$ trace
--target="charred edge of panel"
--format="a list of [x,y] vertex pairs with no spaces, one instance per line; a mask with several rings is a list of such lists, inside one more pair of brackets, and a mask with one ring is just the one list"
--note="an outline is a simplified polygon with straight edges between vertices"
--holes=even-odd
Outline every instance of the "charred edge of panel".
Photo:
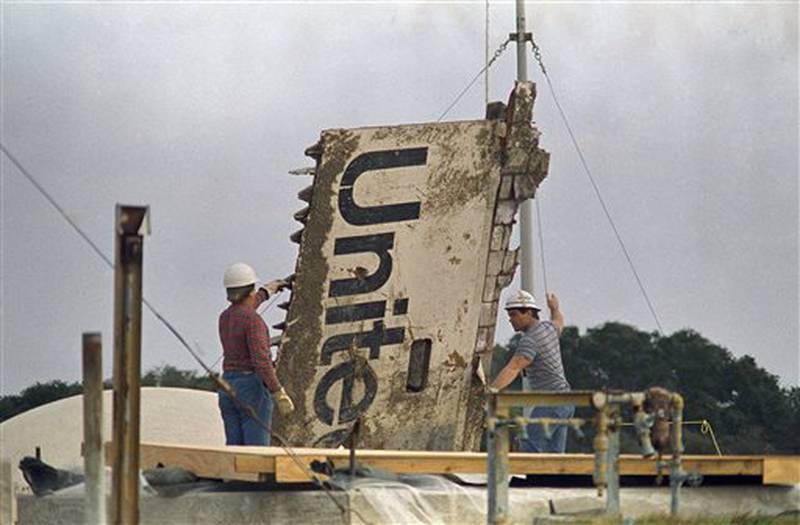
[[293,217],[305,226],[295,234],[293,241],[299,244],[294,283],[289,301],[280,306],[287,310],[280,348],[280,359],[278,365],[278,374],[286,391],[295,402],[296,411],[289,418],[275,417],[274,424],[276,431],[286,438],[291,445],[304,445],[310,443],[313,437],[308,422],[313,420],[313,389],[307,388],[314,382],[319,356],[311,354],[322,337],[321,319],[323,306],[323,288],[329,270],[327,260],[322,254],[322,248],[329,236],[333,219],[333,183],[336,176],[344,170],[344,165],[358,145],[358,139],[345,130],[333,130],[323,132],[319,141],[305,150],[305,154],[316,161],[311,187],[301,190],[297,197],[309,205],[296,213]]
[[[497,192],[486,271],[484,276],[480,320],[476,335],[473,359],[473,371],[482,366],[486,381],[491,381],[491,361],[500,292],[511,283],[519,261],[519,249],[508,250],[511,234],[519,206],[525,200],[533,197],[539,185],[547,175],[549,164],[549,153],[539,147],[540,132],[532,124],[533,107],[536,95],[535,83],[530,82],[517,82],[504,112],[494,111],[505,116],[505,130],[501,138],[501,178]],[[464,450],[477,449],[481,433],[470,429],[482,429],[483,409],[482,404],[473,400],[482,398],[483,383],[475,372],[472,377],[462,445]]]

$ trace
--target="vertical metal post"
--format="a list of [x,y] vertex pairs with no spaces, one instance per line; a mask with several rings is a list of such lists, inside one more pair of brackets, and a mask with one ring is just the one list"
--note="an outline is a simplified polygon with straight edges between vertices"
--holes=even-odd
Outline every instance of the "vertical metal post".
[[14,523],[13,519],[15,503],[11,462],[5,458],[0,461],[0,525],[11,525]]
[[[521,203],[520,212],[521,284],[521,288],[535,294],[533,244],[533,203],[531,199],[527,199]],[[525,0],[516,0],[516,26],[517,48],[517,81],[528,81],[527,68]]]
[[102,447],[103,411],[102,356],[101,333],[84,333],[82,340],[83,380],[83,446],[85,481],[85,523],[93,525],[106,523]]
[[607,491],[606,512],[609,514],[619,514],[620,510],[620,490],[619,467],[620,442],[619,407],[616,407],[612,413],[611,420],[609,424],[608,445],[606,464],[607,474],[606,473]]
[[674,393],[672,396],[672,432],[671,437],[672,457],[670,475],[671,501],[671,516],[675,517],[678,515],[680,498],[681,486],[685,478],[685,474],[682,470],[682,454],[683,450],[682,435],[682,425],[684,400],[680,394]]
[[349,475],[351,480],[355,477],[356,471],[356,448],[360,431],[361,421],[360,415],[356,420],[351,431],[349,438]]
[[116,209],[114,328],[114,385],[113,444],[114,454],[112,478],[112,523],[117,524],[138,524],[139,500],[138,486],[139,466],[140,378],[142,284],[143,236],[149,232],[149,207],[118,205]]
[[527,57],[525,48],[526,44],[525,37],[526,29],[525,8],[525,4],[524,0],[516,0],[516,24],[517,46],[517,80],[522,81],[527,81]]
[[507,419],[509,415],[507,410],[497,410],[497,394],[493,393],[488,395],[487,404],[487,489],[488,493],[487,516],[487,523],[492,525],[505,523],[509,522],[508,488],[508,457],[510,444],[509,433],[509,426],[505,424],[497,424],[499,418]]
[[606,406],[602,406],[599,410],[596,421],[596,434],[593,441],[593,445],[595,460],[593,480],[597,490],[598,497],[602,497],[604,491],[608,484],[607,480],[608,468],[607,466],[608,458],[607,452],[609,447],[608,428],[609,423]]

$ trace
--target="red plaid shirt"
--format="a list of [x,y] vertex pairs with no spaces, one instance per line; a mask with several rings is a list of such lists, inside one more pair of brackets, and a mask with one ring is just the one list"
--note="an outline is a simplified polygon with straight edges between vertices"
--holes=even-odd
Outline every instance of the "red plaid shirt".
[[267,327],[260,315],[256,312],[256,308],[267,298],[267,293],[262,288],[257,292],[254,306],[250,307],[242,304],[232,304],[219,316],[219,330],[220,338],[223,348],[223,371],[254,371],[258,373],[270,392],[276,392],[282,388],[273,366],[270,350],[270,340]]

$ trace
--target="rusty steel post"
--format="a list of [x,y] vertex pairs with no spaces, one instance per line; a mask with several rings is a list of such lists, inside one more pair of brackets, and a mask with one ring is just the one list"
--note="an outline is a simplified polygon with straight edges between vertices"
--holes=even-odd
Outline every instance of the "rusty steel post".
[[682,455],[683,449],[682,430],[684,401],[681,395],[677,393],[673,393],[671,402],[672,430],[671,439],[672,455],[670,475],[671,499],[671,517],[677,517],[679,509],[681,486],[686,477],[685,473],[682,469]]
[[103,411],[102,352],[101,333],[84,333],[82,339],[83,385],[83,446],[85,481],[85,522],[92,525],[106,523],[102,445]]
[[112,523],[117,524],[138,524],[139,512],[139,438],[140,404],[142,279],[143,238],[149,231],[149,207],[117,205],[116,209],[114,328],[114,381],[113,446],[114,452],[112,478]]
[[595,464],[593,480],[598,492],[598,497],[602,497],[607,484],[607,454],[609,447],[608,431],[609,421],[606,405],[597,413],[596,426],[596,435],[593,441],[593,445],[595,457]]
[[9,459],[0,459],[0,525],[13,524],[14,509],[16,504],[13,482],[11,463]]
[[500,393],[490,393],[487,397],[487,488],[488,495],[487,510],[487,523],[491,525],[507,523],[509,519],[508,486],[508,470],[510,439],[510,432],[507,422],[498,423],[500,419],[508,419],[510,412],[506,409],[498,408],[497,400]]
[[613,404],[613,408],[608,425],[608,449],[606,452],[606,486],[607,490],[606,513],[615,515],[620,513],[620,487],[619,470],[620,448],[620,432],[621,414],[619,406]]
[[356,448],[361,425],[362,418],[358,417],[354,424],[349,437],[349,475],[351,480],[355,477],[356,471]]

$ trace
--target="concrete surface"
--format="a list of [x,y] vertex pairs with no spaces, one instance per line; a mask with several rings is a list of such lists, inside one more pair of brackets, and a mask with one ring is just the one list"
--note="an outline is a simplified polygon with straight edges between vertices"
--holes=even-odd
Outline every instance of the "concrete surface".
[[[223,493],[198,493],[171,498],[143,495],[141,503],[141,525],[167,524],[296,523],[329,525],[339,523],[434,523],[485,524],[486,498],[485,488],[453,486],[448,490],[416,490],[412,487],[387,484],[366,484],[346,492],[332,493],[338,502],[346,507],[349,501],[351,512],[348,520],[324,492],[307,490]],[[681,514],[685,516],[756,515],[773,516],[790,512],[800,512],[800,486],[790,487],[704,487],[683,489]],[[533,488],[515,488],[510,491],[512,523],[529,524],[540,518],[557,517],[551,513],[551,506],[565,512],[570,509],[591,510],[591,501],[596,500],[601,507],[603,500],[597,499],[595,489]],[[25,495],[19,497],[19,525],[81,523],[83,518],[82,495],[71,494],[67,496],[51,496],[40,498]],[[622,511],[625,518],[669,513],[669,488],[631,488],[622,490]],[[560,514],[567,519],[569,515],[578,519],[580,514]]]

